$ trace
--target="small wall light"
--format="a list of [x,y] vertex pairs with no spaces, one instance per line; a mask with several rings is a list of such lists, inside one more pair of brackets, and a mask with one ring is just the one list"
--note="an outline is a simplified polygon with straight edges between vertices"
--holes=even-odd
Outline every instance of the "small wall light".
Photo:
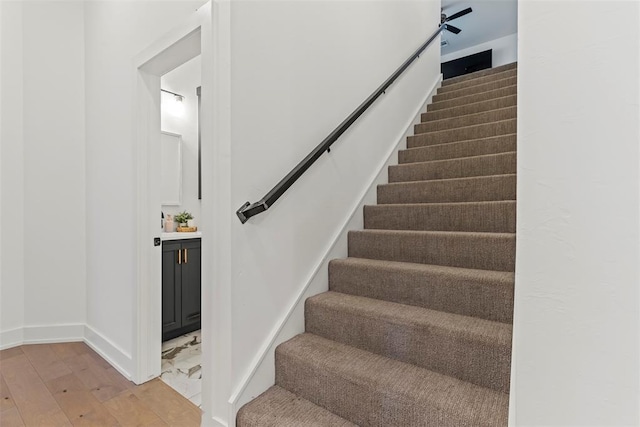
[[162,102],[164,109],[170,114],[177,117],[183,117],[185,112],[184,100],[184,96],[176,93],[161,89],[161,92],[164,92],[173,96],[166,101],[167,102]]

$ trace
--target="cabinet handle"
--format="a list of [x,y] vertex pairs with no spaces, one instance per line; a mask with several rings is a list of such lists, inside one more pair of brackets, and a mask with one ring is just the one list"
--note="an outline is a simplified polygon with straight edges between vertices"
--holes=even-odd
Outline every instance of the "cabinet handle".
[[182,264],[182,252],[180,249],[178,252],[178,264]]
[[185,264],[188,263],[188,252],[187,248],[184,248],[184,262]]

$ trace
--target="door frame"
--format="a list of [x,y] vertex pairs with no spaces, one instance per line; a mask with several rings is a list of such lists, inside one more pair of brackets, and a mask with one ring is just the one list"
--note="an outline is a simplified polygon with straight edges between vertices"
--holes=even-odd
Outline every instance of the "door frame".
[[160,76],[200,54],[202,63],[201,100],[202,117],[211,118],[200,123],[202,143],[202,208],[201,212],[202,250],[202,366],[203,378],[202,391],[203,425],[226,426],[235,415],[228,402],[231,374],[230,339],[231,335],[229,229],[233,212],[230,199],[230,90],[230,5],[228,0],[211,0],[200,8],[185,22],[171,30],[135,57],[133,63],[135,122],[134,133],[136,160],[137,240],[136,287],[134,292],[133,359],[132,380],[139,385],[161,374],[161,246],[154,246],[154,238],[161,236],[159,209],[161,205],[159,184],[160,170],[159,144],[161,128],[160,117]]

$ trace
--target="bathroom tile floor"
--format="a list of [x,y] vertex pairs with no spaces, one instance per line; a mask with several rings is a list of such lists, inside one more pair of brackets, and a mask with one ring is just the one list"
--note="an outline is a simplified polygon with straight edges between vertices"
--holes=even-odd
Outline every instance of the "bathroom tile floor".
[[162,352],[161,379],[167,384],[199,407],[201,406],[201,390],[202,386],[201,373],[201,331],[199,330],[162,343]]

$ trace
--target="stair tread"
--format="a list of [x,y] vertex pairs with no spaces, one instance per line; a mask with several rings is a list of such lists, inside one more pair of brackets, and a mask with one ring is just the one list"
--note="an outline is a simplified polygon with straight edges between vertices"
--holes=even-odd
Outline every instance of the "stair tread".
[[460,141],[409,148],[403,150],[399,150],[398,158],[399,164],[407,164],[417,162],[444,160],[462,158],[488,154],[495,154],[507,152],[516,151],[517,147],[517,141],[515,133]]
[[[482,386],[505,392],[509,389],[510,352],[512,325],[454,313],[378,299],[329,291],[307,299],[305,307],[305,331],[368,351],[418,366]],[[394,345],[388,345],[390,336]]]
[[404,203],[382,204],[365,205],[365,207],[373,209],[382,209],[405,208],[427,208],[430,206],[445,206],[452,207],[470,205],[479,205],[483,206],[500,205],[515,205],[517,200],[491,200],[489,201],[470,201],[448,202],[438,202],[416,203]]
[[[476,124],[464,126],[459,126],[454,128],[441,130],[436,130],[424,132],[416,133],[413,137],[420,135],[428,135],[432,134],[450,132],[465,129],[475,128],[482,127],[488,127],[496,125],[501,123],[514,122],[518,119],[514,118],[510,118],[502,120],[492,121],[485,123]],[[461,142],[459,141],[451,141],[454,142]]]
[[419,132],[407,138],[407,146],[411,148],[422,146],[427,146],[445,143],[462,141],[471,139],[484,138],[510,134],[516,131],[517,125],[517,118],[511,118],[509,119],[494,121],[486,123],[455,127],[450,129]]
[[[453,110],[466,108],[470,109],[481,106],[481,105],[493,102],[504,101],[517,100],[517,95],[508,95],[504,96],[475,102],[460,106],[446,108],[438,110],[428,111],[421,114],[421,118],[435,115],[435,113],[444,114],[453,112]],[[421,123],[426,123],[432,121],[441,120],[443,119],[436,119],[434,120],[422,120]],[[451,117],[460,117],[468,114],[464,114],[462,115],[455,115]],[[484,110],[487,111],[492,111],[496,109]],[[508,108],[506,107],[499,107],[502,108]]]
[[309,298],[307,303],[312,305],[316,304],[334,307],[338,309],[355,312],[360,316],[379,319],[396,324],[413,324],[419,327],[426,327],[448,332],[459,338],[470,338],[483,341],[491,341],[506,346],[510,346],[511,340],[511,325],[503,323],[457,314],[377,299],[329,291]]
[[421,147],[415,147],[407,148],[401,151],[423,150],[429,148],[445,146],[450,146],[456,144],[462,144],[470,142],[479,141],[497,138],[501,138],[513,136],[518,135],[515,133],[506,134],[497,136],[478,138],[471,139],[459,141],[450,142],[437,144]]
[[440,275],[453,276],[478,279],[479,278],[491,282],[513,283],[515,279],[515,273],[511,272],[492,270],[487,270],[428,264],[423,264],[395,261],[351,257],[332,260],[332,263],[357,266],[390,268],[396,270],[406,270],[421,273],[436,273]]
[[517,174],[498,174],[496,175],[489,175],[469,177],[452,178],[448,178],[428,180],[415,181],[405,182],[394,182],[383,184],[378,185],[378,187],[389,187],[401,185],[417,185],[429,183],[440,182],[444,183],[447,182],[463,182],[463,180],[476,180],[507,177],[515,177]]
[[[276,359],[295,361],[296,367],[288,366],[287,372],[278,371],[276,383],[304,397],[315,400],[316,404],[330,406],[333,412],[359,425],[381,426],[398,425],[417,425],[428,420],[435,426],[493,426],[506,424],[508,412],[508,395],[503,393],[466,382],[422,368],[333,341],[306,332],[280,345],[276,351]],[[304,396],[318,389],[325,391],[311,396]]]
[[430,166],[445,165],[462,161],[479,160],[492,158],[509,157],[516,155],[518,153],[515,151],[509,151],[505,152],[475,155],[449,159],[431,160],[427,161],[406,163],[395,165],[390,166],[394,168],[416,167],[423,166],[427,167]]
[[481,77],[486,75],[490,75],[502,72],[506,70],[517,69],[518,63],[513,61],[512,63],[506,64],[496,67],[489,68],[466,74],[450,78],[443,80],[443,85],[448,84],[454,84],[458,82],[474,79],[477,77]]
[[516,218],[516,201],[492,201],[486,202],[430,203],[370,205],[364,206],[364,229],[405,230],[457,231],[496,232],[515,232]]
[[388,172],[389,178],[389,182],[407,182],[459,177],[481,176],[494,175],[498,173],[515,173],[517,154],[514,150],[508,152],[484,154],[446,159],[410,162],[390,166]]
[[507,69],[495,73],[482,76],[475,77],[475,78],[452,83],[444,84],[448,80],[444,80],[442,85],[440,89],[449,90],[455,90],[467,87],[470,87],[487,82],[489,82],[506,78],[506,77],[517,76],[517,69]]
[[486,270],[406,262],[350,257],[329,261],[329,289],[333,291],[374,298],[443,311],[508,323],[512,323],[513,305],[513,295],[515,276],[513,272]]
[[398,261],[443,265],[491,270],[514,271],[515,265],[515,233],[495,232],[458,231],[403,230],[384,230],[368,229],[348,231],[348,255],[362,258],[383,259]]
[[455,117],[442,118],[442,119],[418,123],[414,127],[415,134],[432,131],[449,130],[458,128],[462,126],[467,126],[494,123],[500,121],[512,119],[516,118],[517,112],[517,106],[513,105],[499,108],[490,110],[472,113]]
[[439,179],[418,181],[400,182],[381,184],[377,187],[378,204],[448,202],[477,201],[506,200],[516,200],[516,174],[499,174],[497,175],[489,175],[469,177]]
[[505,87],[517,85],[517,77],[513,76],[502,79],[480,84],[473,86],[451,91],[447,91],[435,94],[433,98],[435,102],[454,99],[472,94],[478,94]]
[[[436,125],[457,120],[464,118],[468,119],[472,119],[479,118],[485,116],[489,116],[496,113],[502,112],[517,111],[517,106],[513,105],[512,106],[500,107],[478,112],[475,112],[467,114],[457,115],[453,117],[450,117],[427,121],[422,121],[417,125]],[[485,124],[483,123],[476,123],[479,124]]]
[[443,231],[421,230],[367,230],[364,229],[360,230],[352,230],[348,232],[351,234],[368,234],[372,233],[381,234],[406,235],[419,235],[430,236],[428,235],[437,236],[459,236],[476,237],[499,238],[511,238],[515,237],[515,233],[511,232],[496,233],[488,232],[478,232],[456,231]]
[[356,425],[305,399],[275,385],[240,409],[237,418],[237,427],[297,427],[301,426],[316,427],[357,427]]
[[[427,112],[438,111],[444,109],[453,108],[459,106],[492,99],[500,98],[506,96],[517,94],[517,86],[517,84],[506,86],[500,88],[492,89],[483,92],[471,94],[450,99],[437,99],[435,94],[433,101],[429,106]],[[445,105],[457,104],[453,106],[445,106]],[[514,90],[516,93],[510,93]]]

